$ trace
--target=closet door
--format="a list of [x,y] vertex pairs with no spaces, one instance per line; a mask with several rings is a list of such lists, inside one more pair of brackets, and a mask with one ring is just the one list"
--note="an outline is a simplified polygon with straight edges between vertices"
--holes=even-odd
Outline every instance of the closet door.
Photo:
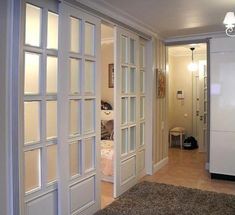
[[140,171],[138,170],[139,164],[138,162],[140,157],[139,152],[141,153],[140,146],[140,131],[144,126],[144,121],[142,115],[141,128],[140,127],[140,122],[141,116],[144,112],[140,104],[144,105],[144,96],[140,96],[140,81],[139,58],[139,37],[132,33],[117,27],[115,29],[115,103],[115,131],[114,135],[115,143],[115,160],[114,167],[115,165],[114,180],[114,196],[116,197],[120,195],[131,187],[136,184]]
[[59,153],[60,162],[59,169],[61,182],[59,188],[59,196],[60,214],[92,214],[100,208],[100,189],[99,166],[100,151],[99,147],[100,139],[100,73],[100,24],[100,20],[83,12],[74,6],[65,2],[60,5],[60,13],[61,17],[60,21],[61,27],[60,36],[60,52],[59,56],[60,62],[60,82],[63,87],[60,92],[60,96],[59,100],[61,105],[59,112],[62,124],[60,132],[61,138]]

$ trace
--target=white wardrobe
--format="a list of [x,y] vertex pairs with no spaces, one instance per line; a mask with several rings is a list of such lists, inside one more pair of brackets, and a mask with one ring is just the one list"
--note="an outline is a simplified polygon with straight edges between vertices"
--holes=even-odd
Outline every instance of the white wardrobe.
[[211,71],[210,77],[211,83],[210,88],[211,100],[210,111],[211,109],[210,122],[210,173],[214,174],[218,174],[231,176],[235,176],[235,38],[225,37],[227,38],[217,38],[211,40]]

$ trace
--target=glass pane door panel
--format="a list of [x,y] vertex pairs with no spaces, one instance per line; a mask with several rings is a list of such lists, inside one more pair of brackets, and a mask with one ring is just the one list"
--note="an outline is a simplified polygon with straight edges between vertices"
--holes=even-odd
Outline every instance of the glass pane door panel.
[[130,41],[130,64],[135,64],[135,40],[131,38]]
[[139,49],[140,57],[139,55],[140,59],[139,63],[141,68],[143,68],[145,63],[144,61],[145,59],[145,50],[144,45],[140,45],[140,51]]
[[128,67],[122,67],[122,93],[128,93]]
[[145,97],[140,97],[140,118],[143,119],[145,118]]
[[141,123],[140,126],[140,145],[144,145],[145,141],[145,123]]
[[78,19],[73,17],[70,17],[70,50],[71,52],[80,53],[81,51],[81,20]]
[[87,133],[94,132],[95,128],[94,130],[95,122],[95,100],[89,99],[84,101],[84,132]]
[[141,93],[145,93],[145,73],[146,72],[142,71],[140,73],[140,89]]
[[135,150],[136,142],[136,127],[134,126],[132,127],[130,127],[130,147],[129,145],[130,151],[134,151]]
[[81,125],[80,127],[81,118],[80,114],[81,112],[81,108],[80,101],[78,100],[70,100],[70,135],[75,135],[80,134],[80,131],[81,127],[80,129]]
[[57,61],[57,57],[48,56],[47,59],[47,93],[57,93],[57,64],[58,66]]
[[85,172],[86,172],[90,171],[94,169],[95,159],[95,142],[94,138],[89,138],[84,140],[85,156]]
[[42,9],[38,7],[28,4],[26,4],[26,12],[25,35],[25,44],[39,47],[41,44],[41,17]]
[[130,100],[130,122],[132,122],[132,123],[136,121],[136,98],[135,97],[131,97]]
[[128,41],[127,37],[123,36],[121,38],[121,59],[122,63],[128,63],[128,53],[127,55],[128,51],[128,45],[127,41]]
[[35,149],[37,150],[27,151],[24,153],[25,163],[24,162],[25,170],[25,174],[24,178],[25,186],[25,192],[27,192],[35,189],[40,187],[41,185],[41,168],[40,149]]
[[135,93],[136,89],[136,69],[134,68],[130,68],[130,93]]
[[80,167],[81,163],[81,141],[76,141],[78,142],[74,142],[69,145],[70,159],[70,175],[71,177],[76,175],[80,175],[81,165]]
[[54,138],[57,136],[57,101],[47,101],[46,104],[46,135],[47,139]]
[[122,98],[122,105],[121,103],[122,107],[121,111],[122,115],[122,124],[126,124],[128,120],[128,98]]
[[48,16],[47,29],[47,48],[50,49],[58,49],[58,15],[54,13],[50,12],[48,12]]
[[73,94],[79,94],[80,92],[80,68],[81,64],[80,60],[72,58],[70,58],[70,93]]
[[25,62],[24,71],[25,69],[24,76],[25,74],[24,92],[26,94],[38,94],[39,92],[39,85],[40,81],[39,80],[40,62],[40,55],[38,54],[26,52],[25,55]]
[[95,48],[95,26],[93,24],[86,22],[85,25],[85,53],[86,55],[90,55],[94,56]]
[[126,129],[122,129],[121,136],[122,134],[121,139],[122,143],[121,144],[121,154],[126,154],[127,153],[128,143],[128,128],[124,128]]
[[24,102],[24,143],[27,144],[27,143],[36,142],[40,140],[40,103],[38,102]]
[[85,61],[85,84],[84,82],[85,89],[85,93],[92,94],[94,94],[95,84],[95,63],[91,61]]
[[57,178],[57,145],[49,145],[51,146],[47,146],[47,182],[49,183],[55,181]]

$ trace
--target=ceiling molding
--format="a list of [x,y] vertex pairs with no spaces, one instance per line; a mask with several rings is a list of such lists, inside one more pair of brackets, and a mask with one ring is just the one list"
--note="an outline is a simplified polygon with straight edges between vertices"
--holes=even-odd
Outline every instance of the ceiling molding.
[[[76,0],[76,2],[77,2],[93,9],[98,11],[106,16],[112,18],[110,19],[116,20],[123,24],[139,31],[143,33],[141,34],[146,34],[152,37],[158,38],[159,39],[164,40],[158,33],[154,31],[152,27],[149,26],[125,12],[102,0],[99,1],[99,4],[93,1],[89,0]],[[114,25],[117,23],[113,22]],[[110,20],[105,20],[108,21]]]

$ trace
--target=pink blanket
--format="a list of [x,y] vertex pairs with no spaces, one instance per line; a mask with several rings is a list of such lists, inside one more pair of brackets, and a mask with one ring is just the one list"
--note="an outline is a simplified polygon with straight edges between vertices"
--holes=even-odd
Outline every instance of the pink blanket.
[[101,142],[101,170],[104,175],[108,176],[112,176],[113,174],[113,159],[114,155],[113,146],[113,141],[112,141],[105,140]]

